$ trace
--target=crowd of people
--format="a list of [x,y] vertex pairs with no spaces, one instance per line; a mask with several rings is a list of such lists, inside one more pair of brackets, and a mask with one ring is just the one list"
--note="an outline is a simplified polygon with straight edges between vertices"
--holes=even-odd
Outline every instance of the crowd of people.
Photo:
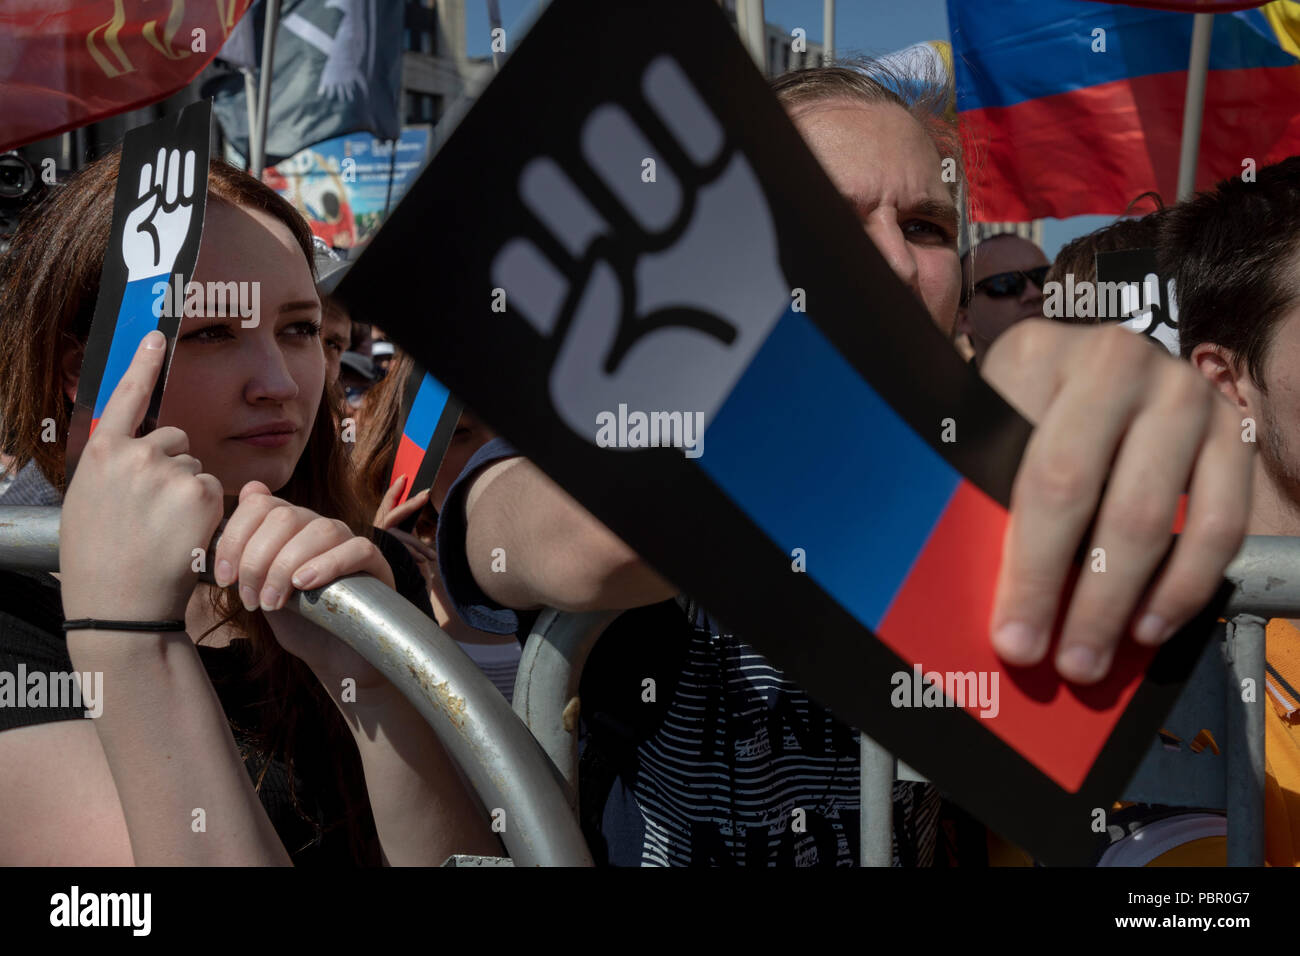
[[[25,218],[0,269],[0,447],[14,477],[0,503],[63,506],[58,575],[0,570],[0,671],[102,672],[109,702],[93,723],[72,708],[0,709],[0,864],[440,864],[450,853],[503,853],[489,820],[428,725],[372,666],[330,636],[283,609],[290,592],[370,572],[437,621],[508,694],[520,648],[541,608],[623,610],[596,647],[581,680],[580,822],[597,863],[616,865],[854,865],[858,859],[858,735],[631,549],[468,410],[434,482],[397,504],[413,475],[390,482],[410,357],[352,319],[327,295],[332,265],[294,209],[258,180],[214,161],[196,279],[260,281],[266,321],[248,330],[235,321],[185,318],[178,333],[158,429],[136,437],[165,354],[161,333],[146,336],[90,439],[71,483],[65,485],[63,444],[42,439],[47,419],[65,437],[110,231],[117,153],[89,165]],[[1295,534],[1300,528],[1300,371],[1288,346],[1300,336],[1300,304],[1290,278],[1300,229],[1300,158],[1067,245],[1053,265],[1033,242],[1000,235],[962,253],[958,234],[964,185],[941,172],[962,154],[943,85],[896,81],[875,64],[791,71],[773,82],[778,99],[881,255],[990,384],[1037,426],[1018,471],[989,641],[1009,666],[1051,661],[1064,679],[1084,686],[1105,678],[1121,641],[1160,645],[1209,602],[1245,533]],[[1182,359],[1169,356],[1130,330],[1040,319],[1048,275],[1066,266],[1082,281],[1097,249],[1156,247],[1177,285]],[[935,866],[1029,862],[926,783],[894,783],[896,865]],[[1300,634],[1281,621],[1269,627],[1268,862],[1297,862],[1288,809],[1299,787]],[[1105,546],[1111,571],[1066,585],[1083,544]],[[191,557],[226,520],[210,584],[198,582]],[[1222,835],[1198,841],[1198,861],[1222,861]],[[84,621],[135,624],[131,629],[64,627]],[[1184,492],[1186,517],[1176,541],[1170,534]],[[1258,444],[1242,440],[1245,418],[1258,423]],[[346,420],[356,425],[355,446],[340,439]],[[492,569],[501,548],[510,557],[506,574]]]

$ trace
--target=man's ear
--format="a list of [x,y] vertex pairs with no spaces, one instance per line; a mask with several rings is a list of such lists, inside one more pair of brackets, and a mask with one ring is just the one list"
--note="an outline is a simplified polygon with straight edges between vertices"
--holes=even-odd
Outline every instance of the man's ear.
[[84,347],[69,336],[64,338],[64,346],[61,356],[61,383],[64,393],[70,401],[75,402],[81,369],[84,356]]
[[1201,343],[1194,347],[1189,357],[1191,364],[1236,407],[1246,410],[1251,409],[1252,401],[1258,390],[1251,380],[1244,364],[1229,350],[1217,344]]

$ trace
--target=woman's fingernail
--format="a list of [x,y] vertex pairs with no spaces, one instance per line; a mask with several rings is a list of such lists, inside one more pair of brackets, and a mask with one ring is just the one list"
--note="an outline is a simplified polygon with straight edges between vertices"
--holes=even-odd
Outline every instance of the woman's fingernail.
[[166,340],[162,332],[157,330],[153,330],[144,337],[144,345],[147,350],[158,350],[164,347]]
[[258,597],[256,592],[248,585],[241,585],[239,589],[240,598],[246,610],[253,611],[258,609]]
[[1139,643],[1147,645],[1155,645],[1161,643],[1168,636],[1170,629],[1167,621],[1160,616],[1150,612],[1141,619],[1134,631],[1134,636]]
[[1102,666],[1100,655],[1091,647],[1076,644],[1063,649],[1057,656],[1057,669],[1068,678],[1081,681],[1091,681],[1099,677]]
[[312,567],[308,567],[300,570],[293,575],[292,582],[295,588],[302,590],[310,589],[316,581],[318,577],[318,573],[316,569]]
[[1041,635],[1038,630],[1023,622],[1013,621],[1002,625],[994,634],[993,641],[995,651],[1005,658],[1016,660],[1032,658],[1041,648]]
[[234,573],[232,565],[226,559],[220,559],[217,564],[214,573],[214,579],[217,586],[224,588],[234,581]]
[[261,610],[268,611],[278,610],[281,595],[277,589],[268,586],[263,589],[260,598]]
[[402,474],[397,477],[392,483],[389,488],[395,487],[402,483],[406,479],[406,475]]

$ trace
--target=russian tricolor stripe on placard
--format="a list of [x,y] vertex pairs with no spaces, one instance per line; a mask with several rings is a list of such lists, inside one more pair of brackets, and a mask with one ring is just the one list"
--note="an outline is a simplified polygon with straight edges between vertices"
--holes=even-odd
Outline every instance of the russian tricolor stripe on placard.
[[411,375],[419,377],[419,384],[403,424],[389,484],[402,475],[409,477],[397,503],[405,501],[413,491],[420,491],[432,483],[459,418],[461,407],[452,398],[448,390],[431,375],[414,366]]
[[122,300],[106,362],[93,408],[90,430],[92,434],[113,392],[128,368],[144,336],[158,327],[159,314],[157,308],[162,292],[155,294],[153,290],[156,284],[169,282],[166,272],[128,282]]
[[[1152,653],[1124,641],[1114,672],[1101,686],[1072,688],[1053,673],[1051,657],[1035,669],[1009,669],[993,652],[988,629],[1008,512],[970,482],[920,437],[841,356],[804,314],[787,311],[707,429],[700,467],[787,553],[803,548],[808,576],[905,661],[928,670],[1000,673],[998,714],[977,718],[1067,791],[1078,790],[1140,682]],[[972,700],[965,709],[975,717],[980,709]]]

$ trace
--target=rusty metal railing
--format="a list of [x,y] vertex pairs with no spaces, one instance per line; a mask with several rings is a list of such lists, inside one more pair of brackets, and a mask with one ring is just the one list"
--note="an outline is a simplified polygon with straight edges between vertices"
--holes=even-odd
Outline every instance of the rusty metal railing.
[[[512,861],[518,866],[547,865],[591,866],[591,857],[568,799],[565,782],[542,749],[490,681],[457,644],[430,619],[382,583],[366,574],[341,578],[322,589],[295,593],[286,606],[341,639],[385,675],[423,715],[464,773],[487,809],[505,809],[506,829],[501,835]],[[0,568],[51,572],[58,569],[59,508],[0,507]]]
[[[368,576],[352,576],[320,590],[297,594],[288,606],[345,641],[399,687],[434,728],[487,807],[505,809],[510,822],[503,838],[515,864],[591,865],[591,859],[577,823],[579,683],[586,658],[618,611],[571,615],[548,610],[538,620],[524,650],[516,683],[514,713],[489,681],[448,635],[388,588]],[[1300,618],[1300,539],[1251,536],[1225,573],[1234,588],[1223,614],[1229,621],[1223,642],[1208,649],[1169,719],[1190,726],[1223,726],[1224,761],[1177,761],[1155,742],[1124,796],[1143,802],[1227,809],[1229,865],[1260,865],[1264,857],[1264,624],[1270,618]],[[925,780],[865,735],[861,736],[861,864],[888,867],[892,857],[892,781]],[[0,569],[51,570],[57,569],[59,508],[0,508]],[[1250,680],[1256,689],[1253,703],[1242,700],[1241,688]]]
[[608,626],[622,612],[616,611],[565,613],[550,609],[539,616],[522,653],[513,696],[513,709],[541,745],[565,782],[566,796],[573,811],[578,812],[578,779],[580,695],[579,684],[588,655]]

